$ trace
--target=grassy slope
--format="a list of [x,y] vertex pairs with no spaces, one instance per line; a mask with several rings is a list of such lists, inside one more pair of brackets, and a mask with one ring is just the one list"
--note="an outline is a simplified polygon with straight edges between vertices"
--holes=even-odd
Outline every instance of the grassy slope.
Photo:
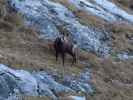
[[[5,16],[1,16],[0,19],[0,63],[3,63],[11,66],[12,67],[19,69],[34,70],[44,69],[45,70],[55,71],[58,73],[62,73],[62,66],[60,63],[61,61],[57,62],[56,63],[55,58],[52,50],[49,50],[49,47],[47,42],[39,39],[39,35],[37,32],[33,31],[33,28],[25,28],[23,25],[21,20],[22,20],[20,16],[13,13],[13,17],[9,16],[12,15],[7,13],[9,12],[5,12]],[[70,62],[71,58],[69,56],[66,62],[65,70],[68,75],[68,73],[70,74],[74,73],[78,74],[83,69],[85,65],[80,62],[84,61],[90,63],[93,77],[92,82],[96,88],[95,90],[96,90],[94,94],[87,97],[91,100],[133,100],[133,70],[133,61],[121,61],[117,62],[112,59],[111,57],[106,59],[100,58],[99,59],[96,55],[82,51],[80,53],[80,58],[79,56],[80,63],[77,64],[71,67]],[[116,37],[119,37],[119,33],[118,35],[114,35],[114,37],[118,40]],[[1,7],[4,9],[6,8],[0,3]],[[81,18],[85,17],[86,16],[81,16]],[[16,17],[15,19],[14,21],[14,17]],[[115,32],[112,34],[116,34]],[[114,43],[115,47],[118,47],[115,45]]]

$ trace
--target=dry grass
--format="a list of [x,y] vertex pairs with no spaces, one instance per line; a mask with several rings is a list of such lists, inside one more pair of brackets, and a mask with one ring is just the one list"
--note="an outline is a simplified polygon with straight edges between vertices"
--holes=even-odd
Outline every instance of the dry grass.
[[132,73],[132,63],[126,62],[116,63],[112,63],[114,62],[110,59],[105,59],[99,63],[93,71],[95,72],[93,72],[94,76],[93,74],[94,79],[93,82],[92,80],[93,84],[95,84],[96,88],[96,94],[93,96],[92,97],[93,99],[91,100],[109,100],[107,99],[112,100],[132,100],[133,98],[132,99],[133,90],[132,92],[133,87],[132,89],[133,83],[132,85],[133,80]]
[[83,52],[80,52],[80,59],[84,61],[88,61],[90,64],[90,68],[92,72],[92,79],[91,83],[94,85],[95,89],[95,90],[94,94],[90,95],[87,100],[89,99],[92,100],[132,100],[133,98],[133,90],[132,92],[133,86],[133,72],[132,74],[133,68],[133,62],[132,60],[116,62],[111,58],[113,57],[105,58],[100,58],[93,54],[85,52],[81,51]]
[[73,15],[74,13],[76,17],[78,17],[79,22],[84,25],[90,26],[94,26],[99,28],[103,28],[104,23],[105,24],[104,20],[102,20],[102,19],[95,16],[93,16],[90,12],[90,15],[85,12],[80,10],[76,7],[74,7],[76,6],[71,4],[67,1],[69,0],[55,0],[57,1],[64,5],[65,6],[71,11],[73,12]]
[[17,96],[17,99],[20,100],[51,100],[50,97],[40,96],[41,97],[35,96]]
[[8,8],[6,4],[6,0],[2,1],[4,0],[1,0],[0,3],[0,30],[6,31],[9,32],[13,31],[18,28],[21,27],[22,27],[24,21],[22,17],[22,15],[18,14],[20,13],[12,12],[10,10],[10,12],[7,10]]
[[103,28],[103,26],[106,22],[103,20],[97,17],[90,14],[90,15],[83,11],[76,11],[73,13],[77,16],[80,23],[87,26],[91,26],[99,28]]
[[119,3],[120,4],[124,6],[129,6],[131,1],[132,0],[114,0],[114,1]]
[[10,13],[6,14],[6,16],[4,17],[4,21],[11,23],[13,26],[20,27],[22,26],[24,21],[19,13]]
[[132,1],[130,0],[112,0],[117,3],[118,3],[123,6],[128,7],[129,7]]
[[120,7],[125,10],[129,13],[133,14],[132,8],[133,10],[133,4],[132,0],[112,0],[114,3],[115,1],[115,5],[116,4]]
[[[47,47],[45,43],[41,41],[41,43],[37,38],[35,34],[29,33],[29,35],[25,33],[6,32],[2,33],[1,31],[0,37],[1,35],[0,42],[0,53],[1,55],[0,62],[11,66],[16,66],[14,67],[19,69],[34,70],[40,70],[38,69],[50,70],[54,72],[55,70],[59,73],[62,73],[62,66],[59,62],[55,62],[55,59],[52,53],[52,52],[47,51]],[[80,61],[85,61],[91,64],[91,69],[93,73],[93,78],[92,82],[96,88],[96,90],[95,94],[90,96],[89,100],[104,100],[101,98],[114,100],[118,98],[117,97],[126,99],[127,100],[131,100],[127,98],[132,98],[132,88],[130,87],[132,80],[132,71],[133,69],[129,62],[123,62],[115,64],[113,62],[111,59],[103,59],[99,58],[95,55],[84,51],[80,51]],[[69,74],[75,73],[79,74],[82,69],[84,69],[84,65],[78,65],[80,64],[70,67],[69,68],[70,63],[70,59],[68,59],[66,63],[66,68],[65,66],[66,72],[64,73]],[[123,87],[125,88],[123,90],[122,86]],[[114,83],[117,82],[119,83]]]
[[6,31],[9,32],[14,30],[14,28],[12,24],[8,22],[1,20],[0,23],[0,30]]
[[[22,27],[21,25],[17,27],[16,22],[10,15],[11,14],[6,14],[6,17],[1,18],[0,25],[2,26],[0,32],[0,63],[2,63],[13,67],[18,69],[33,70],[38,70],[40,69],[49,70],[52,72],[56,72],[62,74],[63,68],[60,60],[57,62],[55,61],[54,52],[49,50],[49,44],[51,44],[51,42],[44,41],[39,39],[39,34],[33,30],[33,27],[31,28]],[[133,65],[133,61],[123,61],[115,62],[111,57],[104,59],[105,58],[100,58],[93,54],[80,50],[79,58],[79,63],[75,65],[74,66],[70,66],[71,57],[68,57],[65,64],[65,68],[66,74],[73,74],[71,73],[79,74],[84,68],[87,64],[84,64],[80,63],[81,62],[85,62],[90,64],[90,67],[89,67],[92,72],[92,79],[91,83],[94,85],[95,89],[95,93],[89,96],[87,100],[133,100]],[[115,50],[122,50],[129,49],[129,46],[132,51],[132,45],[127,42],[128,39],[133,36],[133,30],[132,26],[130,26],[122,24],[117,24],[119,23],[105,25],[96,18],[92,16],[92,17],[88,16],[83,12],[81,12],[76,14],[81,19],[89,24],[92,23],[92,25],[96,25],[100,26],[104,25],[105,26],[107,30],[112,32],[112,41],[114,41],[112,45],[117,49]],[[9,27],[5,27],[3,24],[8,23],[12,25],[13,29]],[[68,1],[66,0],[59,0],[62,2]],[[39,100],[39,98],[35,98],[35,100]],[[34,100],[34,97],[30,99]],[[13,15],[16,16],[18,15]],[[15,27],[16,29],[13,28]]]
[[110,32],[112,32],[112,44],[111,44],[115,52],[116,50],[116,52],[127,51],[132,52],[133,50],[133,46],[131,42],[130,41],[133,37],[133,26],[125,23],[120,23],[116,22],[118,23],[109,24],[104,27],[106,27],[106,31],[107,30]]

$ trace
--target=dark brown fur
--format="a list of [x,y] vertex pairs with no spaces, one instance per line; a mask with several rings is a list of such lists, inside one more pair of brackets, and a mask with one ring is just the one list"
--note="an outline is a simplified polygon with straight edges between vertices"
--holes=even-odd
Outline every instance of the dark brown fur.
[[74,47],[74,45],[72,43],[66,42],[59,37],[57,37],[54,42],[54,46],[56,58],[56,62],[58,59],[58,55],[61,54],[61,56],[63,64],[64,65],[65,58],[66,54],[67,54],[71,55],[73,59],[72,64],[76,63],[76,54],[73,49]]

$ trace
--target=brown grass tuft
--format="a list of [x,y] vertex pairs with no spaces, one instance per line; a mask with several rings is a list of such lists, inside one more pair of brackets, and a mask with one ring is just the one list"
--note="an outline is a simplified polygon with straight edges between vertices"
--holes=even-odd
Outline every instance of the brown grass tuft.
[[12,24],[8,22],[4,21],[1,20],[0,23],[0,30],[6,31],[9,32],[14,30],[14,28]]
[[131,41],[131,40],[133,37],[133,26],[122,22],[123,23],[119,23],[117,22],[115,23],[109,24],[105,26],[108,31],[111,32],[112,32],[112,45],[113,49],[117,52],[125,51],[129,51],[132,52],[133,51],[133,47]]
[[14,13],[10,13],[9,15],[9,13],[4,17],[4,21],[6,21],[17,27],[18,27],[22,26],[24,21],[20,14],[16,13],[18,14]]
[[103,28],[103,26],[105,23],[106,22],[102,19],[97,17],[90,14],[90,15],[83,11],[76,11],[74,14],[77,16],[80,23],[87,26],[93,26],[99,28]]

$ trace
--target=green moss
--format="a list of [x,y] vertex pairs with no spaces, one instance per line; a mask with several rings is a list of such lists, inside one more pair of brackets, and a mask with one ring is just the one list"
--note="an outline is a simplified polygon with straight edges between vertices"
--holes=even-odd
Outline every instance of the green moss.
[[121,61],[120,60],[118,56],[118,53],[114,52],[112,52],[111,55],[112,59],[117,62]]
[[117,58],[117,53],[113,52],[114,53],[111,53],[112,58]]
[[22,14],[18,13],[17,12],[16,19],[17,19],[15,23],[16,26],[18,27],[22,25],[23,25],[24,19],[23,21]]
[[68,7],[69,10],[73,12],[74,12],[78,9],[74,6],[76,5],[70,4]]

